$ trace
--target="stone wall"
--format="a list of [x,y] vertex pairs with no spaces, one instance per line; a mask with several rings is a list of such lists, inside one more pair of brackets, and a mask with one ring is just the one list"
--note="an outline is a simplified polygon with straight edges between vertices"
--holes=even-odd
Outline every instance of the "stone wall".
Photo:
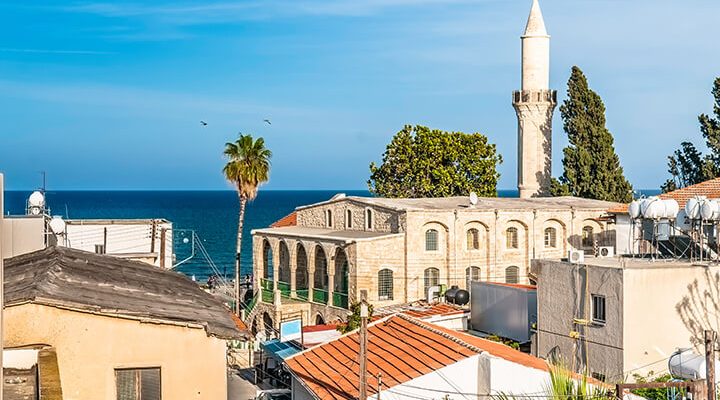
[[[402,231],[404,228],[399,217],[400,212],[386,209],[381,207],[371,206],[348,199],[335,201],[304,208],[297,210],[297,222],[298,226],[321,228],[329,228],[328,223],[328,211],[330,211],[332,218],[332,228],[339,230],[353,230],[383,232],[394,233]],[[372,215],[372,225],[368,227],[367,215],[368,209]],[[350,225],[347,221],[351,221]]]

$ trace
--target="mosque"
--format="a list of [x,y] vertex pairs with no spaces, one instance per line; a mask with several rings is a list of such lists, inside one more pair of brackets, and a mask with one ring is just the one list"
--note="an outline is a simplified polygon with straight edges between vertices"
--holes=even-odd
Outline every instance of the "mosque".
[[253,231],[253,260],[256,300],[246,319],[251,326],[274,325],[288,315],[301,315],[305,324],[321,324],[327,321],[347,319],[348,305],[364,297],[377,308],[429,298],[433,287],[442,285],[468,288],[470,281],[479,280],[516,284],[531,284],[535,282],[529,267],[533,259],[565,257],[571,249],[591,252],[598,246],[615,246],[615,233],[607,218],[607,210],[619,205],[610,202],[572,197],[547,197],[551,175],[552,115],[557,103],[555,91],[549,86],[550,42],[538,0],[533,0],[529,17],[522,37],[522,66],[521,89],[512,93],[512,103],[518,119],[518,180],[519,198],[486,198],[460,197],[409,199],[346,196],[339,194],[324,202],[302,206],[270,227]]

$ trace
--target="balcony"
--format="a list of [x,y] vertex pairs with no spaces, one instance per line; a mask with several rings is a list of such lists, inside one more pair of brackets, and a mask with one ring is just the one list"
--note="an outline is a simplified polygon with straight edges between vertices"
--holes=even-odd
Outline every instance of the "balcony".
[[328,291],[326,290],[314,288],[313,291],[312,301],[316,303],[325,304],[327,304],[328,300]]
[[522,91],[513,91],[513,104],[530,103],[541,103],[550,102],[556,105],[557,101],[557,91],[553,90],[526,90]]
[[348,295],[344,293],[340,293],[334,292],[333,294],[333,298],[332,305],[336,307],[347,309],[348,307]]

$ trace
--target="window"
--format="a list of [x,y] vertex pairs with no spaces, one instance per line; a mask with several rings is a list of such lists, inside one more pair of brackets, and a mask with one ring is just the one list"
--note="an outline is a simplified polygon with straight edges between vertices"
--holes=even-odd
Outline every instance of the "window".
[[373,228],[373,212],[371,209],[367,209],[365,213],[366,215],[366,229],[368,230],[372,230]]
[[428,289],[433,286],[437,286],[439,283],[439,270],[436,268],[427,268],[424,272],[424,293],[423,295],[427,294]]
[[438,231],[434,229],[430,229],[426,231],[425,236],[425,247],[426,251],[437,251],[438,249]]
[[556,248],[557,246],[556,235],[556,229],[551,227],[549,227],[544,230],[544,244],[545,248]]
[[606,375],[601,373],[596,372],[592,372],[591,375],[591,377],[598,380],[602,382],[605,382],[606,380]]
[[516,266],[511,266],[506,268],[505,273],[505,279],[506,283],[517,284],[519,281],[519,268]]
[[393,300],[393,271],[389,269],[381,269],[378,274],[378,300]]
[[352,229],[352,211],[348,209],[347,211],[346,209],[345,221],[346,219],[346,228],[350,229],[351,227]]
[[466,268],[465,272],[466,278],[466,290],[470,290],[472,280],[473,281],[478,281],[480,278],[480,268],[478,267],[473,266],[471,267]]
[[331,210],[327,210],[326,213],[326,225],[328,228],[332,228],[333,224],[332,212]]
[[518,247],[518,232],[517,228],[513,227],[511,227],[507,229],[506,234],[506,247],[510,249],[517,249]]
[[596,323],[603,324],[606,322],[606,300],[605,296],[597,295],[591,295],[592,299],[592,321]]
[[479,248],[479,232],[477,229],[473,228],[467,231],[467,249],[470,250],[478,250]]
[[582,246],[588,248],[590,248],[594,246],[594,242],[593,227],[589,226],[585,226],[582,230]]
[[161,400],[161,383],[160,368],[142,368],[138,369],[115,369],[117,400]]

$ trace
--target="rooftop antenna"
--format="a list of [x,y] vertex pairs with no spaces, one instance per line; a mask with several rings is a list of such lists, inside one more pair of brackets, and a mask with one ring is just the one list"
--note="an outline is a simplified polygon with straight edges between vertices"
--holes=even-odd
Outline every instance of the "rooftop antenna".
[[42,185],[41,189],[42,193],[45,193],[46,189],[46,171],[42,170],[44,171],[40,171],[40,172],[42,176]]

